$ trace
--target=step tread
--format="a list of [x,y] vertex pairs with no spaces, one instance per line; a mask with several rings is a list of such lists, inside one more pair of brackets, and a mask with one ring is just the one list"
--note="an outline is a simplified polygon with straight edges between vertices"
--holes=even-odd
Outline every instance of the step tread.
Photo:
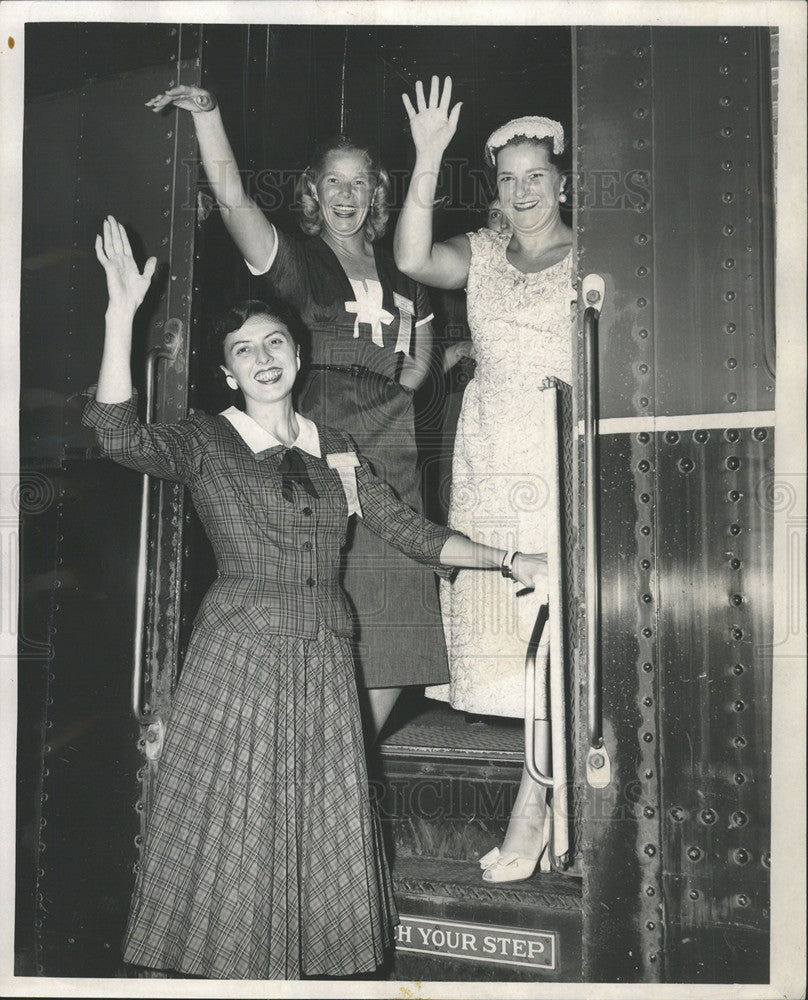
[[[544,873],[537,871],[527,881],[511,883],[486,883],[482,881],[481,872],[478,862],[408,855],[401,855],[396,858],[392,873],[396,896],[400,898],[425,896],[431,899],[459,899],[504,904],[521,904],[552,909],[581,910],[582,898],[581,879],[556,872]],[[402,902],[402,912],[408,912],[406,905]]]
[[379,745],[381,756],[424,754],[432,756],[472,755],[493,760],[522,761],[524,752],[524,728],[521,720],[486,717],[469,717],[444,705],[432,705],[421,711],[383,739]]

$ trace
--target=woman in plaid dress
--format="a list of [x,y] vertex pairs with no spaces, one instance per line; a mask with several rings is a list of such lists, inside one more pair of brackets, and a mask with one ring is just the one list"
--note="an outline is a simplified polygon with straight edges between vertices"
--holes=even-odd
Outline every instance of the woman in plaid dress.
[[[185,484],[213,545],[219,570],[198,614],[168,720],[157,785],[124,944],[125,962],[208,978],[257,979],[370,973],[382,962],[397,917],[389,877],[370,806],[350,641],[350,614],[338,580],[340,550],[352,512],[411,557],[448,576],[448,565],[500,569],[504,554],[423,519],[372,473],[346,433],[315,424],[292,409],[291,392],[300,365],[291,314],[283,302],[241,304],[220,325],[223,370],[229,385],[242,391],[246,410],[231,408],[216,416],[197,414],[176,423],[143,425],[138,421],[130,377],[132,322],[154,272],[154,257],[139,271],[123,228],[109,216],[95,245],[109,288],[104,350],[95,398],[88,403],[83,420],[95,429],[105,453],[125,466]],[[504,569],[525,586],[547,586],[544,557],[517,555]]]

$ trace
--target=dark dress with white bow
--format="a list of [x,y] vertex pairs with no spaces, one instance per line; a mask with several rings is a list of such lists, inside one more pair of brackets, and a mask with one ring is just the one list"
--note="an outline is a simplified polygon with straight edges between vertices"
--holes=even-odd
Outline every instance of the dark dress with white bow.
[[362,460],[353,468],[355,445],[346,434],[299,419],[301,435],[290,453],[246,415],[194,416],[171,425],[141,425],[133,401],[111,405],[88,402],[84,421],[94,427],[104,452],[118,462],[143,472],[186,485],[216,553],[218,573],[198,613],[169,718],[156,790],[126,933],[124,959],[130,963],[210,978],[293,979],[305,975],[350,975],[371,971],[381,963],[396,917],[389,876],[370,805],[350,643],[351,613],[339,584],[339,564],[351,507],[358,506],[365,525],[444,576],[437,560],[450,530],[431,524],[398,500]]

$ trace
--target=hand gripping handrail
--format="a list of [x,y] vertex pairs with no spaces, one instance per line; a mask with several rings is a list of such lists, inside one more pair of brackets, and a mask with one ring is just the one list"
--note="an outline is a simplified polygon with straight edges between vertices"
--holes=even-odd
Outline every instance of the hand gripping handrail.
[[601,613],[600,598],[599,531],[599,485],[598,422],[599,400],[598,365],[598,322],[605,295],[605,282],[599,274],[589,274],[582,281],[582,293],[584,301],[585,443],[586,567],[585,571],[587,658],[587,726],[588,732],[587,779],[592,787],[603,787],[610,782],[610,763],[602,732],[602,716],[600,640]]
[[524,722],[525,742],[525,765],[529,775],[537,783],[545,787],[553,787],[553,778],[551,769],[550,726],[542,726],[542,744],[539,748],[540,760],[537,754],[536,739],[535,700],[538,654],[541,649],[542,677],[546,677],[549,654],[549,637],[542,642],[543,634],[549,618],[549,601],[545,600],[540,606],[527,649],[525,667],[525,718]]

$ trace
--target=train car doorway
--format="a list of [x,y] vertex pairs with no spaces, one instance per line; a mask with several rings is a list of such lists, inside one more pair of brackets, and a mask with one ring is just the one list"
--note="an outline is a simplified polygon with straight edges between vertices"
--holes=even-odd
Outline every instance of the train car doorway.
[[[91,251],[98,220],[114,207],[133,230],[139,252],[161,254],[164,267],[139,338],[136,384],[160,421],[224,406],[210,379],[203,335],[219,302],[252,286],[214,204],[186,115],[148,113],[144,101],[180,80],[215,92],[245,182],[258,203],[289,229],[294,228],[293,183],[318,136],[347,131],[381,148],[399,210],[414,159],[400,95],[434,74],[451,75],[464,115],[446,158],[435,215],[438,238],[480,228],[491,191],[481,157],[485,137],[507,119],[537,113],[560,121],[571,141],[569,220],[575,236],[579,323],[573,335],[574,384],[560,389],[564,651],[566,848],[547,871],[519,884],[483,884],[477,859],[500,840],[518,785],[525,749],[520,722],[462,713],[412,690],[403,695],[370,758],[402,918],[395,953],[376,978],[521,982],[768,982],[773,510],[765,489],[774,456],[774,408],[772,67],[777,36],[764,28],[417,27],[29,24],[27,38],[21,455],[32,503],[24,510],[18,750],[17,975],[128,976],[118,950],[159,761],[159,747],[194,615],[215,570],[209,545],[183,491],[111,467],[79,424],[80,394],[96,377],[104,288]],[[453,431],[471,366],[447,381],[435,374],[417,398],[419,445],[427,512],[445,519]],[[462,296],[434,295],[438,349],[465,337]]]

